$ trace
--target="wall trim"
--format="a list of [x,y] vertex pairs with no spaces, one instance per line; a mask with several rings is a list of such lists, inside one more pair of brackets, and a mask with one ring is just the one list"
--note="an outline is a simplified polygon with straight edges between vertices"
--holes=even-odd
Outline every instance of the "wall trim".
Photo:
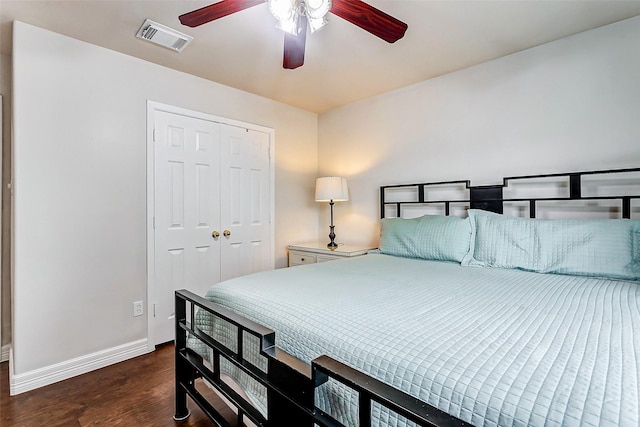
[[31,371],[20,374],[14,375],[10,371],[10,394],[14,395],[22,393],[98,369],[135,357],[148,353],[147,340],[146,338],[83,356]]
[[7,362],[9,359],[10,348],[10,344],[4,344],[0,349],[0,362]]

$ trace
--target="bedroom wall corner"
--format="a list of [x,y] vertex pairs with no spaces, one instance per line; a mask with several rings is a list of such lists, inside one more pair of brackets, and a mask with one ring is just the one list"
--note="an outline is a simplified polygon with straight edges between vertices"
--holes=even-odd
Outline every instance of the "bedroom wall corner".
[[[504,176],[636,167],[640,166],[640,128],[637,124],[640,107],[640,49],[640,16],[565,38],[324,113],[319,117],[319,169],[322,174],[338,174],[348,177],[351,199],[336,210],[336,233],[347,243],[377,244],[379,237],[379,186],[415,182],[471,179],[472,185],[499,184]],[[326,222],[322,213],[319,226],[323,229]]]

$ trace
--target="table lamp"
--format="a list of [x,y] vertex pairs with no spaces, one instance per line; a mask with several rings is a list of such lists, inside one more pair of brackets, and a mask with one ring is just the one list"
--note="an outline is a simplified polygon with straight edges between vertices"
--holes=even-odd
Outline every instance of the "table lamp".
[[334,202],[343,201],[348,201],[348,190],[346,178],[340,177],[322,177],[316,179],[316,185],[315,200],[318,202],[329,202],[331,214],[330,231],[329,237],[331,242],[326,246],[330,249],[334,249],[338,246],[335,242],[333,211]]

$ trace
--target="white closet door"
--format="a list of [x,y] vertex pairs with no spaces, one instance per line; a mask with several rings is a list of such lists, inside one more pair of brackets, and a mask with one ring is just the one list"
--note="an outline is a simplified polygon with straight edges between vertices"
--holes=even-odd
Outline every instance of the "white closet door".
[[221,278],[223,280],[271,268],[270,185],[270,140],[269,135],[265,133],[227,125],[221,125],[221,161],[222,169],[220,190],[221,194],[221,224],[227,235],[222,235]]
[[187,289],[202,296],[213,284],[220,282],[220,238],[211,237],[213,231],[220,231],[219,188],[220,171],[219,150],[220,125],[213,122],[185,116],[156,111],[155,118],[155,288],[155,323],[154,340],[156,344],[174,339],[174,290]]

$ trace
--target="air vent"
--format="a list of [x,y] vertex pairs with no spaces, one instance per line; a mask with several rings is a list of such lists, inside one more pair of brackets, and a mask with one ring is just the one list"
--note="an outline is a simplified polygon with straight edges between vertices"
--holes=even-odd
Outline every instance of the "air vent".
[[136,34],[137,37],[154,43],[178,52],[181,52],[184,48],[194,37],[184,34],[148,19],[147,18]]

